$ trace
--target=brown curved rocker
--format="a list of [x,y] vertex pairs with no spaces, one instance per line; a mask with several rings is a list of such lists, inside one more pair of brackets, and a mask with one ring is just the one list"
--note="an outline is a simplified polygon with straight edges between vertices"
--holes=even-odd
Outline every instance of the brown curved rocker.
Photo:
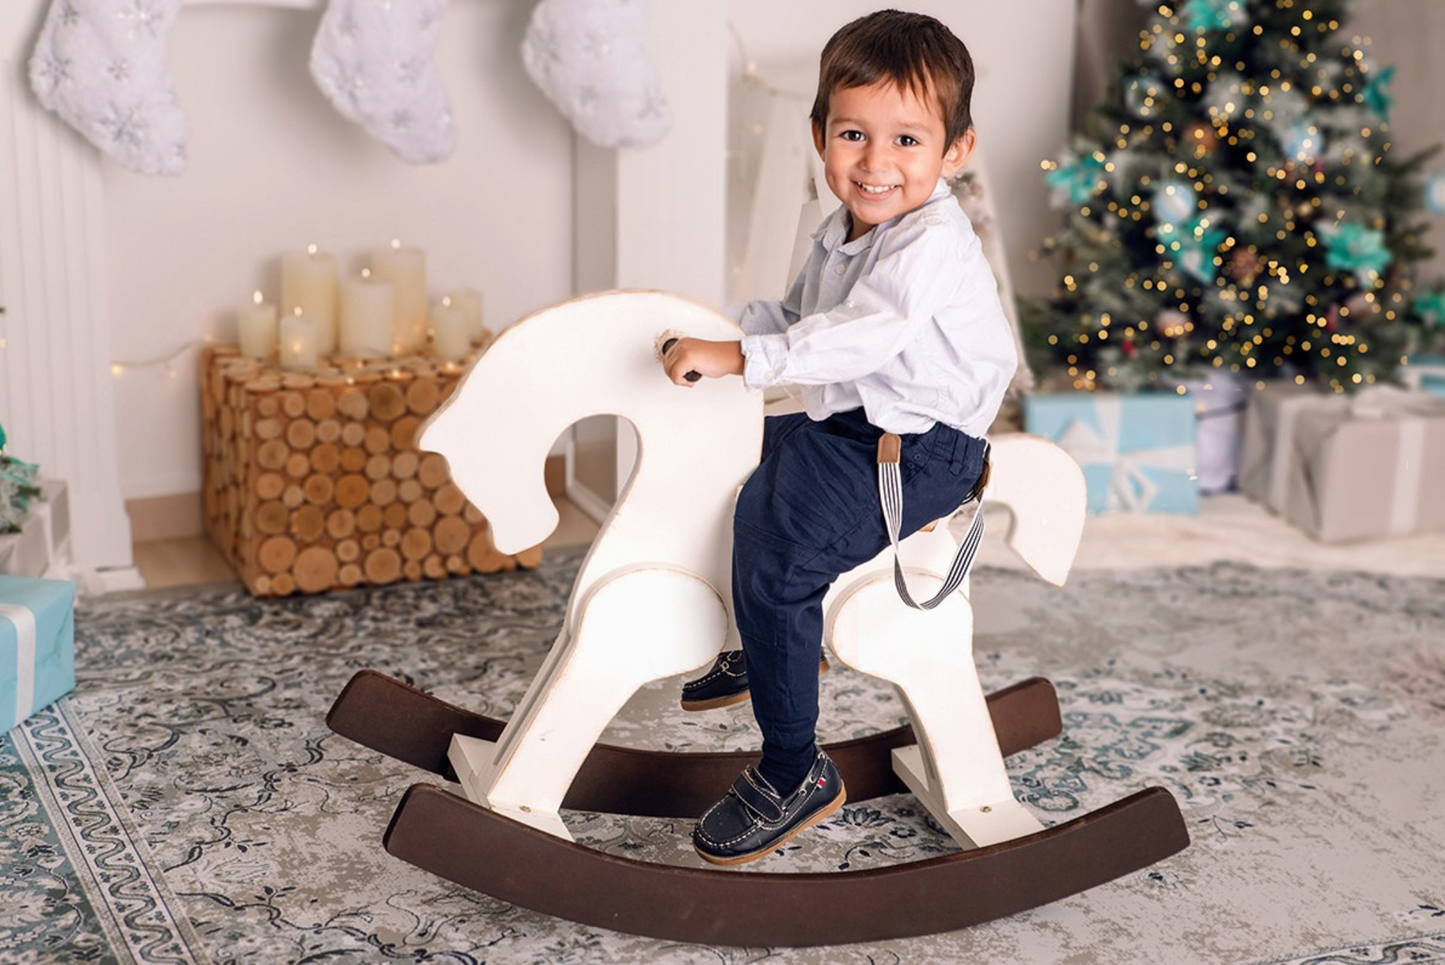
[[[654,817],[697,817],[716,800],[746,764],[757,761],[754,752],[661,752],[598,743],[581,767],[562,806],[566,808]],[[333,731],[383,754],[454,780],[446,752],[453,733],[496,741],[506,722],[457,707],[377,671],[366,669],[355,674],[336,699],[325,720]],[[1035,676],[989,695],[987,700],[1002,753],[1008,756],[1057,736],[1063,730],[1056,694],[1050,681]],[[852,802],[909,790],[892,770],[891,750],[917,742],[911,727],[906,725],[866,737],[824,745],[840,770]]]
[[820,945],[902,938],[954,930],[1015,913],[1072,895],[1138,870],[1185,848],[1190,840],[1173,797],[1163,788],[1150,788],[1071,821],[1019,839],[888,868],[828,873],[768,873],[688,868],[627,859],[586,848],[513,821],[430,784],[415,784],[406,792],[385,834],[385,848],[394,856],[461,885],[526,908],[577,922],[667,940],[757,947]]
[[[385,850],[402,860],[479,892],[555,917],[666,940],[753,946],[822,945],[918,936],[963,928],[1067,897],[1146,867],[1189,846],[1188,834],[1174,798],[1163,788],[1151,788],[1063,824],[1000,844],[886,868],[844,872],[791,874],[690,868],[639,861],[599,852],[513,821],[435,785],[415,784],[405,793],[384,835]],[[660,817],[693,817],[701,813],[754,755],[747,752],[671,753],[598,744],[586,760],[563,804],[567,808]],[[331,730],[396,759],[448,777],[447,747],[454,732],[495,741],[505,722],[456,707],[376,671],[362,670],[348,682],[326,717]],[[1062,732],[1057,697],[1048,680],[1032,678],[988,696],[988,706],[1005,756],[1035,745]],[[915,742],[910,726],[828,746],[854,801],[908,790],[891,770],[891,749]]]

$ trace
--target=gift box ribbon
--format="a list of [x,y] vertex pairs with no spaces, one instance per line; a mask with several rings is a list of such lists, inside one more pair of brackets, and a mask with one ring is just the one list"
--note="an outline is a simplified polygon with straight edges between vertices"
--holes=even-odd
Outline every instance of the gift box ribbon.
[[22,720],[30,715],[33,710],[37,631],[34,614],[27,608],[8,603],[0,602],[0,619],[7,620],[15,626],[17,637],[17,662],[16,720]]
[[1120,399],[1098,399],[1094,411],[1100,430],[1081,420],[1073,420],[1059,438],[1058,443],[1081,464],[1105,464],[1111,466],[1108,507],[1134,511],[1146,509],[1158,494],[1158,487],[1145,470],[1194,472],[1196,454],[1194,444],[1146,448],[1120,452],[1124,406]]
[[1380,386],[1362,390],[1351,403],[1351,415],[1364,418],[1400,419],[1400,438],[1397,450],[1389,529],[1390,535],[1406,535],[1414,532],[1418,523],[1418,512],[1422,490],[1426,437],[1426,419],[1445,417],[1445,401],[1431,395],[1403,390],[1389,386]]

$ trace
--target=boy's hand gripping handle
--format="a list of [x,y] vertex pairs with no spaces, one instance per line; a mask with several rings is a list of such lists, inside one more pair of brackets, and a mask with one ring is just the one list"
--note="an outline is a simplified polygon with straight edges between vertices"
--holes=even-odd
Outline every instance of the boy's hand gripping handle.
[[[674,337],[668,339],[662,343],[661,352],[664,356],[678,340]],[[701,374],[696,371],[689,371],[684,375],[684,379],[689,382],[696,382],[701,378]]]

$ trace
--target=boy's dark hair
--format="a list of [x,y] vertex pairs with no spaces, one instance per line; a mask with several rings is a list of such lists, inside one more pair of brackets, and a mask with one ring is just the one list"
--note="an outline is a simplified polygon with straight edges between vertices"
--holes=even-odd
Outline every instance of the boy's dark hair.
[[971,99],[975,78],[974,66],[967,47],[944,25],[930,16],[886,9],[854,20],[837,31],[826,44],[821,55],[818,89],[810,118],[819,131],[825,128],[831,91],[888,82],[924,100],[931,94],[941,111],[946,131],[945,149],[972,127]]

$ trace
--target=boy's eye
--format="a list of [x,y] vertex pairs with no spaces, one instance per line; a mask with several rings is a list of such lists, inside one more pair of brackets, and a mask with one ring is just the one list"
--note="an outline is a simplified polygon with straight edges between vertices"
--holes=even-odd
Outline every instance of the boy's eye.
[[899,146],[908,147],[917,146],[920,142],[915,138],[910,135],[901,135],[898,140]]
[[853,130],[845,130],[838,135],[843,139],[849,141],[860,141],[865,137],[861,131]]

